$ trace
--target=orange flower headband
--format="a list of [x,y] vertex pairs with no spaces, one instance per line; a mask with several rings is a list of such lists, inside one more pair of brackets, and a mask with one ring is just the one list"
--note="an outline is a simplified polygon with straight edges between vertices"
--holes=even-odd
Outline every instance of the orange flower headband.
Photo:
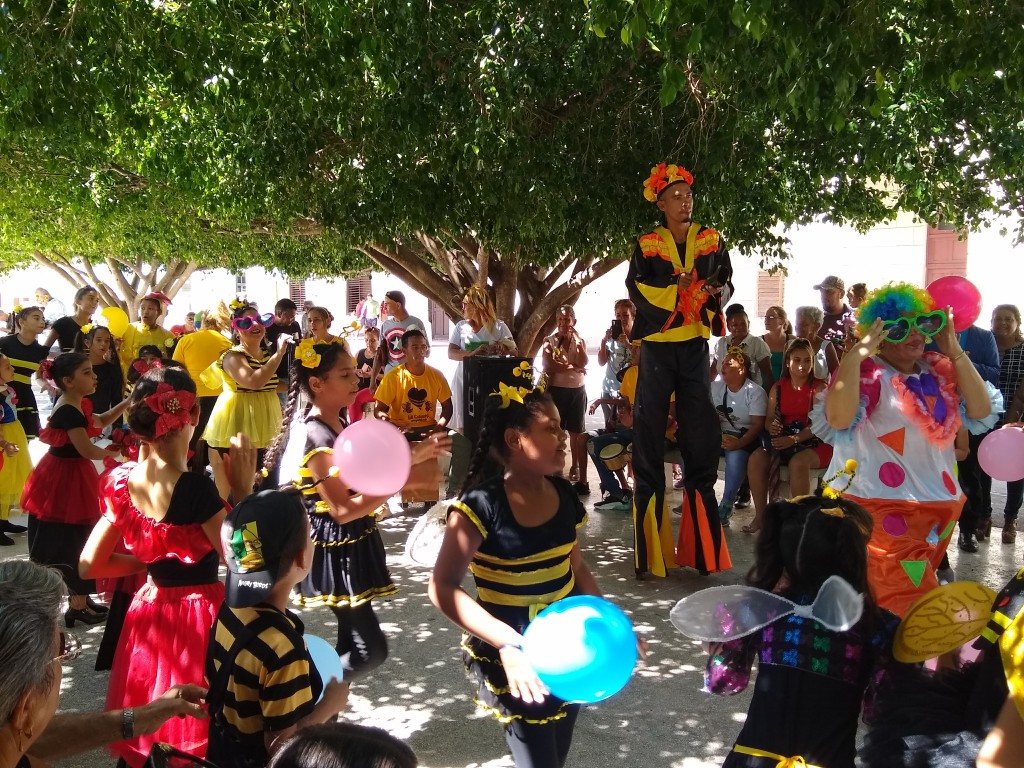
[[651,202],[656,202],[662,191],[672,184],[679,182],[684,182],[692,186],[693,182],[693,175],[683,167],[676,165],[668,165],[661,163],[651,169],[650,177],[644,182],[644,197]]

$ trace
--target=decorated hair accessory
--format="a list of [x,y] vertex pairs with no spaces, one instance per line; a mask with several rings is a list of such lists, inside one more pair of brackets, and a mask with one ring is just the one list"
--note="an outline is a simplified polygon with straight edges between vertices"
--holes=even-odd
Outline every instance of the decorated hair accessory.
[[170,431],[183,428],[190,420],[190,413],[195,401],[196,394],[182,390],[175,390],[169,383],[161,382],[157,387],[154,394],[143,398],[144,403],[155,413],[159,415],[154,430],[154,437],[158,438]]
[[143,375],[151,370],[158,369],[162,369],[163,365],[161,359],[156,359],[150,362],[139,358],[132,363],[132,368],[141,375]]
[[869,329],[876,319],[887,321],[895,321],[902,317],[929,313],[935,309],[935,302],[927,291],[909,283],[899,282],[891,282],[867,294],[857,311],[857,319],[858,329],[862,335]]
[[19,304],[14,306],[13,311],[16,315],[22,312],[24,308],[23,306]]
[[[823,482],[823,487],[822,494],[824,498],[832,499],[836,499],[840,498],[842,494],[846,492],[855,479],[858,464],[856,460],[852,459],[848,459],[845,464],[844,468],[840,470],[831,477]],[[844,475],[848,476],[844,486],[838,489],[831,486],[831,483],[840,479]],[[839,514],[835,512],[837,508],[821,509],[824,513],[839,517],[843,517],[842,509],[838,510]]]
[[80,327],[80,332],[84,335],[88,335],[96,326],[92,323],[88,323]]
[[864,598],[853,586],[839,576],[834,575],[825,580],[811,605],[799,605],[780,595],[751,586],[739,585],[707,588],[680,600],[670,612],[670,621],[681,633],[691,638],[707,642],[723,642],[745,637],[790,614],[815,621],[834,632],[845,632],[855,626],[862,616]]
[[644,182],[644,197],[651,202],[656,202],[661,192],[670,185],[677,182],[684,182],[689,185],[693,185],[693,177],[690,172],[678,165],[668,165],[661,163],[651,169],[650,177]]
[[160,291],[153,291],[144,295],[142,300],[154,300],[166,307],[172,305],[171,299],[162,292]]
[[746,354],[744,350],[741,346],[737,345],[729,345],[727,352],[727,356],[731,356],[736,357],[742,362],[746,362]]
[[517,402],[524,405],[524,398],[531,390],[525,387],[513,387],[508,385],[503,382],[499,382],[499,390],[496,392],[492,392],[490,396],[501,397],[500,409],[508,408],[512,402]]
[[236,297],[230,302],[229,307],[232,311],[242,310],[249,306],[248,302],[238,297]]
[[533,376],[533,372],[531,364],[526,361],[522,361],[514,368],[512,372],[514,376],[532,380]]
[[547,391],[549,384],[549,379],[546,373],[542,373],[538,381],[534,387],[534,390],[539,393],[544,393]]
[[295,359],[304,367],[310,369],[316,368],[321,364],[322,355],[315,350],[315,342],[312,337],[308,337],[297,343],[295,351]]
[[47,381],[51,381],[53,380],[52,376],[53,360],[48,358],[39,363],[38,373],[41,378]]

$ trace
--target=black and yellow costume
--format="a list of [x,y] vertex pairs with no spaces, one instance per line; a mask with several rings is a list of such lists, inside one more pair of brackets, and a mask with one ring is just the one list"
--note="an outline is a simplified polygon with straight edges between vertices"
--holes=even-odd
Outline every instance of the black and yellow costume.
[[[635,566],[638,576],[652,573],[661,577],[676,563],[712,573],[732,567],[720,525],[714,491],[721,437],[716,412],[709,399],[709,359],[707,341],[711,334],[725,334],[721,309],[732,293],[732,269],[728,251],[717,230],[692,222],[685,243],[677,243],[668,229],[661,227],[639,238],[631,259],[626,284],[637,313],[630,338],[643,341],[634,418],[633,466],[636,485],[633,500]],[[676,437],[686,473],[678,553],[673,553],[672,532],[665,501],[664,438],[672,394],[676,400],[678,426]],[[688,273],[694,278],[688,288],[679,288],[679,277]],[[719,294],[707,292],[712,286],[722,288]]]
[[[576,532],[586,522],[587,514],[567,479],[551,478],[559,493],[559,506],[556,515],[541,526],[523,527],[516,522],[505,492],[503,477],[498,477],[472,488],[448,510],[465,515],[484,538],[470,565],[477,589],[477,602],[494,616],[522,633],[532,618],[544,607],[576,593],[576,584],[570,561],[570,554],[577,541]],[[515,719],[537,725],[574,716],[578,706],[549,695],[540,703],[527,704],[511,695],[497,648],[476,636],[465,636],[463,644],[465,666],[478,682],[477,704],[506,725]]]

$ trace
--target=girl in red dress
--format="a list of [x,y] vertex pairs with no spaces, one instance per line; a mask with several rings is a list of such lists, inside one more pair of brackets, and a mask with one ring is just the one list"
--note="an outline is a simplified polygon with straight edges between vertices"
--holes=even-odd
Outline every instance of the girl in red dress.
[[[138,590],[129,608],[111,669],[106,704],[108,710],[137,707],[179,684],[203,684],[208,635],[225,592],[217,574],[221,557],[220,530],[227,509],[211,479],[188,471],[188,445],[199,416],[195,384],[183,368],[165,367],[148,370],[134,386],[127,415],[128,426],[144,443],[138,462],[129,462],[104,474],[101,490],[103,512],[82,553],[81,570],[85,577],[117,577],[147,571],[148,582]],[[111,746],[111,751],[132,768],[142,767],[153,744],[161,741],[198,757],[205,756],[208,730],[206,720],[170,719],[154,733],[123,740]],[[255,467],[255,451],[237,446],[228,455],[228,470],[240,469],[245,476],[240,482],[233,470],[229,474],[237,500],[250,493]]]
[[65,615],[65,623],[71,628],[78,620],[92,625],[103,620],[104,612],[95,604],[89,605],[88,595],[95,590],[95,583],[79,577],[78,564],[82,549],[100,515],[98,494],[99,478],[93,462],[110,456],[119,449],[103,449],[90,442],[125,409],[126,400],[103,414],[94,415],[88,396],[95,391],[97,379],[88,356],[80,353],[65,353],[40,365],[41,375],[61,392],[45,428],[39,433],[39,439],[50,446],[25,483],[20,506],[28,515],[28,544],[30,560],[55,567],[62,573],[70,592],[70,609]]

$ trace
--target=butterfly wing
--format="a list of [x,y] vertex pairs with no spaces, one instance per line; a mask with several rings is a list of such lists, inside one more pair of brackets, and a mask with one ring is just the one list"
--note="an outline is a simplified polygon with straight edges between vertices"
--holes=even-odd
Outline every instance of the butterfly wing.
[[707,588],[680,600],[670,612],[670,621],[682,634],[697,640],[712,642],[728,641],[749,635],[772,623],[781,617],[793,612],[794,604],[785,598],[758,588],[740,585]]

